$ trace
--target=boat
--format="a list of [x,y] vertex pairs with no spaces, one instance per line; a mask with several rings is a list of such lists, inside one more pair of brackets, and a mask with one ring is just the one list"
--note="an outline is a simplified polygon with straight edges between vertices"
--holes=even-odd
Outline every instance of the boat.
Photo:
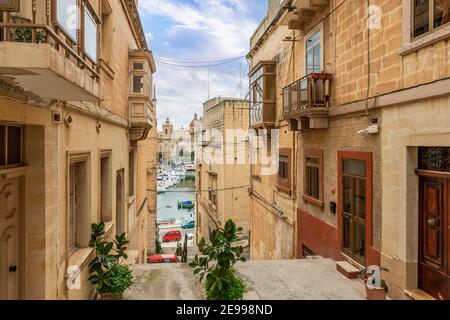
[[195,205],[193,201],[185,201],[181,202],[178,202],[178,208],[181,209],[191,209],[195,207]]
[[166,192],[166,188],[164,184],[165,183],[158,183],[157,186],[157,194],[165,193]]

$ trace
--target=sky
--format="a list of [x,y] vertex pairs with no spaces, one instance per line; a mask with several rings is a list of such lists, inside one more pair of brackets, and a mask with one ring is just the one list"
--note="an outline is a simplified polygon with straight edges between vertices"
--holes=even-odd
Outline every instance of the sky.
[[[157,103],[157,114],[159,128],[168,117],[176,128],[188,126],[195,113],[202,115],[202,105],[208,98],[208,81],[209,83],[209,99],[218,96],[227,97],[244,98],[248,90],[248,65],[245,58],[239,58],[246,55],[249,50],[249,39],[267,12],[267,0],[139,0],[139,10],[149,46],[155,56],[157,69],[155,76]],[[235,58],[239,59],[229,63],[210,67],[208,76],[208,64],[213,65]]]

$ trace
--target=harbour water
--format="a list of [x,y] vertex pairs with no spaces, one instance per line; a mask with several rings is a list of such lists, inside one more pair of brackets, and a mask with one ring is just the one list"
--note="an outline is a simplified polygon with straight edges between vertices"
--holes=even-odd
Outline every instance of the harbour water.
[[158,194],[157,199],[158,210],[157,211],[157,217],[158,221],[173,221],[173,222],[182,220],[186,221],[195,220],[195,209],[178,209],[178,202],[187,201],[195,201],[195,182],[194,178],[187,177],[179,182],[173,188],[169,188],[165,193]]

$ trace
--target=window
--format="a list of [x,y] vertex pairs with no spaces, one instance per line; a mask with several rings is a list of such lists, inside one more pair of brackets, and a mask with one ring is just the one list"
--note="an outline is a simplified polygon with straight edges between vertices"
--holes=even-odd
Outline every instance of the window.
[[323,191],[322,193],[323,185],[323,151],[305,151],[305,162],[304,185],[304,193],[303,197],[305,201],[321,206],[323,206]]
[[[97,63],[98,57],[98,25],[100,20],[89,1],[67,0],[55,0],[56,7],[55,18],[57,25],[63,32],[73,43],[71,47],[78,50],[80,47],[84,53],[93,63]],[[76,43],[79,48],[74,48]]]
[[19,166],[22,164],[22,151],[23,145],[22,132],[23,130],[21,126],[0,125],[0,166],[8,167]]
[[313,73],[317,73],[322,71],[321,60],[321,31],[317,32],[307,40],[305,45],[306,49],[306,74]]
[[112,221],[112,208],[111,204],[112,200],[112,188],[111,165],[111,158],[109,152],[105,152],[101,154],[100,165],[100,213],[101,221],[108,222]]
[[73,253],[76,249],[88,247],[89,243],[90,222],[89,215],[89,200],[88,196],[89,192],[88,175],[88,155],[70,155],[68,179],[68,250],[69,254]]
[[142,71],[144,70],[144,64],[141,62],[137,62],[139,63],[133,63],[133,70]]
[[132,75],[133,83],[133,93],[138,94],[144,93],[143,92],[144,87],[143,78],[144,80],[143,76]]
[[279,156],[278,182],[277,188],[279,190],[290,194],[291,192],[291,172],[290,174],[291,166],[291,153],[290,149],[280,149]]
[[78,42],[77,30],[78,28],[79,12],[77,4],[77,0],[57,0],[56,20],[58,24],[67,34],[67,35],[71,37],[73,41]]
[[342,247],[344,252],[362,264],[365,264],[366,232],[366,162],[362,160],[343,159],[343,168],[342,181],[343,187],[342,202],[343,206],[342,211]]
[[418,37],[432,31],[437,28],[450,22],[450,1],[446,0],[412,0],[413,4],[413,31],[412,33],[414,38]]
[[97,24],[94,19],[85,7],[84,12],[84,28],[83,32],[84,38],[84,49],[86,54],[95,62],[97,61],[97,47],[98,39]]

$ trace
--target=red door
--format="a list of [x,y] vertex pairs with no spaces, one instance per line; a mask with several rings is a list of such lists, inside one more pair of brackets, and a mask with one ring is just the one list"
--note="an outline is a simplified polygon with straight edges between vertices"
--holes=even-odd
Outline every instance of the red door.
[[434,177],[420,177],[419,245],[419,288],[438,299],[450,299],[450,270],[449,263],[450,241],[449,230],[450,198],[450,179],[438,176]]

